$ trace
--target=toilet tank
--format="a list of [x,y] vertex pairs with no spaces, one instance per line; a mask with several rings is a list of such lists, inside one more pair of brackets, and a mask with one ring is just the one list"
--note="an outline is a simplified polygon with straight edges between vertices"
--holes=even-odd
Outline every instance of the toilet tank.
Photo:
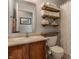
[[48,46],[50,47],[55,46],[57,40],[57,36],[52,36],[50,37],[46,37],[48,38],[47,43]]

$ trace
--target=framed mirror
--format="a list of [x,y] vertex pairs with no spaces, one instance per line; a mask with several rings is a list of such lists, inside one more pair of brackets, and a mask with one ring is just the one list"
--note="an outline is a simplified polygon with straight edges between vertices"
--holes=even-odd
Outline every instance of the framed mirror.
[[30,18],[20,17],[20,24],[25,25],[31,25],[32,23],[32,18]]
[[12,33],[28,33],[26,32],[31,33],[36,31],[36,5],[34,3],[22,0],[9,0],[9,31],[7,32]]

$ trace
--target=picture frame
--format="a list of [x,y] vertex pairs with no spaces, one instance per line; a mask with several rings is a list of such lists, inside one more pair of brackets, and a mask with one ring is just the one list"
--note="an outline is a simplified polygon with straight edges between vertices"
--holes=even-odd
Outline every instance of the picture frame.
[[25,25],[31,25],[32,23],[32,18],[20,17],[20,24]]

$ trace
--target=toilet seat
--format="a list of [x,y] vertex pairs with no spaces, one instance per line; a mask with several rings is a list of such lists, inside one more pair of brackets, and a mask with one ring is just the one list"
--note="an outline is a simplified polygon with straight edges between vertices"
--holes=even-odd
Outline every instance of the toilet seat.
[[58,53],[64,53],[64,49],[58,46],[52,46],[54,47],[50,47],[51,52]]

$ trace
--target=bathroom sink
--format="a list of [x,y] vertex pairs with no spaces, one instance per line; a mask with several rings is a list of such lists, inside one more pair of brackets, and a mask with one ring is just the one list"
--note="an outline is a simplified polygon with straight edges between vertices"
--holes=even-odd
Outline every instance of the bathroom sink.
[[23,41],[27,39],[26,37],[21,37],[17,38],[13,38],[8,40],[10,42],[12,42]]
[[31,42],[29,41],[34,41],[45,40],[45,37],[41,36],[31,36],[27,37],[22,37],[16,38],[12,38],[7,41],[12,42],[19,42],[27,41]]
[[40,35],[41,36],[30,36],[29,39],[30,41],[31,39],[36,41],[37,40],[45,40],[46,39],[47,41],[47,38],[44,37]]
[[27,41],[31,41],[39,39],[42,39],[42,36],[30,36],[28,37],[24,37],[12,38],[7,41],[12,42],[18,42]]
[[45,37],[42,36],[30,36],[29,38],[36,39],[40,39]]
[[28,44],[29,43],[36,42],[40,41],[47,40],[45,37],[41,36],[30,36],[28,37],[24,37],[14,38],[10,38],[8,41],[8,45],[11,46],[23,44]]

